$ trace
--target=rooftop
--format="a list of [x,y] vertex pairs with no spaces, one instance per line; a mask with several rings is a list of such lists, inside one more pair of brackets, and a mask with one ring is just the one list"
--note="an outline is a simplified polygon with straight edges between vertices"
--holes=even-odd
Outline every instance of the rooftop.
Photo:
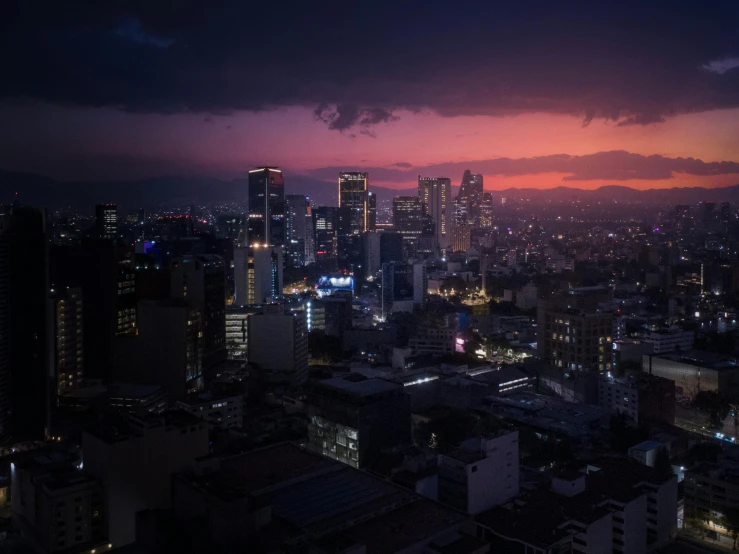
[[462,523],[467,518],[465,514],[426,499],[418,499],[394,510],[354,526],[345,533],[357,542],[366,545],[366,554],[389,554],[401,551],[428,539],[446,532]]
[[737,364],[736,359],[727,357],[713,352],[694,350],[684,352],[655,355],[653,357],[702,367],[710,369],[718,370],[737,369]]
[[355,381],[347,379],[343,377],[336,377],[319,382],[320,386],[333,388],[360,397],[366,397],[401,389],[398,384],[378,378],[373,378]]

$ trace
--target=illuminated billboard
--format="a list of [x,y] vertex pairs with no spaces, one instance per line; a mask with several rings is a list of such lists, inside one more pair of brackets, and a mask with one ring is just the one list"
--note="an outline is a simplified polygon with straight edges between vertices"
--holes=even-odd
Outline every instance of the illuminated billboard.
[[349,291],[353,293],[354,287],[354,280],[352,276],[324,276],[319,277],[316,289],[319,298],[332,295],[335,291]]

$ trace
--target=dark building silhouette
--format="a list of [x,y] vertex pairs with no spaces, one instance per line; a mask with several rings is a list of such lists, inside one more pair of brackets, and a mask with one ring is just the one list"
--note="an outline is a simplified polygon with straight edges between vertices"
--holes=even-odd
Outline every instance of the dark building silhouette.
[[[50,286],[48,280],[48,245],[44,211],[28,207],[14,206],[8,215],[3,217],[2,241],[7,249],[7,316],[9,323],[9,349],[12,422],[12,434],[17,438],[43,438],[49,427],[52,351]],[[6,406],[0,406],[3,411],[7,410],[7,400],[0,398]],[[6,373],[1,379],[7,387]],[[4,390],[0,395],[5,398]]]
[[225,314],[226,280],[225,266],[222,257],[215,255],[204,255],[202,256],[191,256],[175,259],[170,266],[172,298],[185,299],[202,312],[203,326],[203,368],[210,369],[227,359],[226,342],[226,318]]
[[56,287],[80,288],[84,299],[83,320],[86,377],[108,380],[116,352],[116,337],[136,334],[136,280],[133,248],[126,246],[121,246],[107,240],[88,240],[74,246],[54,247],[51,252],[51,269],[52,281]]
[[280,246],[284,245],[284,227],[285,209],[284,178],[281,170],[273,167],[262,167],[250,171],[248,188],[249,208],[247,235],[247,243],[250,247],[255,245]]
[[404,259],[403,254],[404,238],[402,234],[398,233],[385,233],[385,232],[380,235],[380,252],[381,264],[392,262],[400,262]]

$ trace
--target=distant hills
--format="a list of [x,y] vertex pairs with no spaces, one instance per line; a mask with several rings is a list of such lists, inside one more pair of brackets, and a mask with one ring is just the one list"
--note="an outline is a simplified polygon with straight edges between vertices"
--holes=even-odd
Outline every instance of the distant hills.
[[[17,192],[22,203],[51,207],[72,206],[80,208],[91,207],[96,203],[115,202],[127,209],[156,206],[162,204],[169,206],[216,201],[246,203],[247,179],[223,180],[211,178],[194,178],[164,177],[133,181],[86,182],[60,181],[35,174],[0,170],[0,204],[10,203]],[[503,196],[510,200],[525,199],[535,203],[566,202],[612,202],[639,203],[656,206],[682,204],[693,204],[705,201],[739,203],[739,185],[712,189],[696,187],[639,190],[624,186],[611,185],[592,190],[564,187],[545,189],[509,189],[492,192],[496,198]],[[332,205],[336,203],[337,184],[300,175],[285,173],[286,193],[291,194],[308,194],[316,205]],[[395,189],[370,186],[380,201],[389,200],[396,196],[416,194],[417,188]]]

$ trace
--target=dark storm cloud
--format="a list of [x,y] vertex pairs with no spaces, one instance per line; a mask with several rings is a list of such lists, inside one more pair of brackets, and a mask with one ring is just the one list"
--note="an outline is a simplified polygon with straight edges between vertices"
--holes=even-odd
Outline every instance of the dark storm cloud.
[[701,3],[648,2],[500,3],[364,3],[332,2],[283,4],[229,1],[209,3],[186,0],[179,2],[40,2],[15,0],[0,24],[0,59],[4,74],[0,84],[0,98],[27,98],[85,106],[111,106],[126,110],[165,113],[188,111],[221,113],[299,105],[316,109],[316,117],[335,130],[371,134],[373,126],[394,120],[397,109],[431,110],[442,115],[506,115],[527,112],[563,113],[582,117],[585,125],[594,119],[615,120],[620,125],[654,124],[676,114],[739,106],[739,37],[735,29],[739,16],[739,2]]
[[[669,179],[680,173],[697,176],[711,176],[739,174],[739,162],[707,162],[692,158],[670,158],[657,155],[647,156],[621,151],[611,151],[579,156],[561,154],[528,158],[499,158],[466,162],[454,162],[412,167],[402,170],[383,167],[361,167],[356,169],[369,172],[373,181],[408,182],[414,181],[418,175],[451,177],[454,181],[462,176],[463,170],[468,169],[488,175],[497,175],[509,177],[550,173],[565,174],[563,181],[609,180],[614,181]],[[306,172],[312,177],[324,179],[333,179],[343,167],[323,167]]]

